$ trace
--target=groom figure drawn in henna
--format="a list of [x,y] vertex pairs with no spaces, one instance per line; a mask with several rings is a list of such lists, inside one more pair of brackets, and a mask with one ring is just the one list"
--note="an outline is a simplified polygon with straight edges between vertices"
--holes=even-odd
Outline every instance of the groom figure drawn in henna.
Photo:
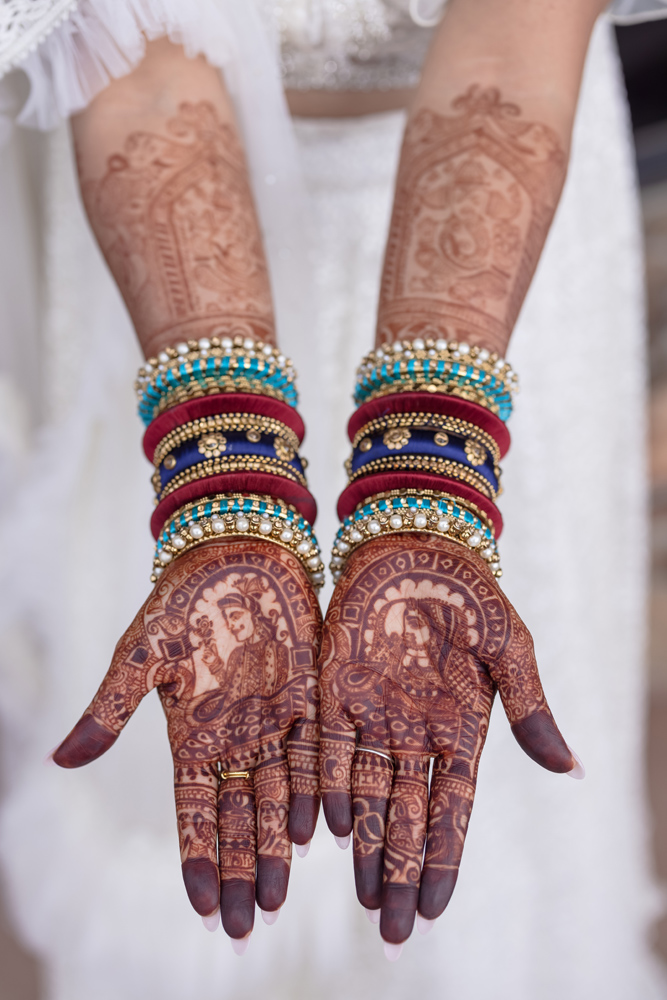
[[[479,759],[485,741],[494,695],[498,689],[515,736],[528,755],[552,771],[571,771],[576,764],[554,722],[539,681],[531,636],[483,562],[456,543],[432,536],[415,534],[372,540],[351,555],[326,615],[320,664],[321,708],[320,778],[326,821],[337,838],[354,833],[354,869],[358,899],[370,911],[381,910],[380,931],[387,942],[399,944],[410,935],[417,910],[426,921],[437,917],[446,906],[454,888],[474,796]],[[428,782],[430,759],[435,757],[431,787]]]
[[156,686],[166,715],[174,766],[176,807],[184,879],[190,900],[199,914],[210,915],[220,905],[223,925],[232,938],[243,938],[253,927],[255,900],[264,911],[278,910],[286,897],[292,842],[306,844],[314,832],[319,802],[317,775],[317,682],[315,664],[320,625],[318,602],[297,558],[270,542],[209,542],[172,563],[117,646],[109,672],[84,716],[53,756],[59,765],[72,768],[91,761],[110,747],[146,693]]

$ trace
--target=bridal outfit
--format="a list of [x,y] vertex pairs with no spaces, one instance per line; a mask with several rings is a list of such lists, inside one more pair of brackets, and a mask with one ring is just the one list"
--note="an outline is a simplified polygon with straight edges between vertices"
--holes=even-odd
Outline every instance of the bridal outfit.
[[[414,933],[396,965],[385,962],[378,933],[355,900],[350,853],[338,850],[321,820],[308,859],[294,858],[288,900],[275,927],[257,920],[248,956],[239,961],[221,932],[210,936],[187,902],[180,873],[169,746],[157,696],[148,696],[111,753],[78,772],[43,767],[43,757],[74,724],[105,672],[115,643],[149,592],[151,490],[132,387],[140,355],[126,311],[89,230],[80,204],[65,118],[142,58],[142,36],[168,35],[221,68],[236,105],[269,256],[281,342],[299,369],[310,483],[320,506],[318,533],[325,549],[335,533],[335,500],[343,484],[354,368],[372,342],[381,263],[405,115],[397,112],[344,120],[289,120],[280,83],[295,89],[380,89],[415,85],[442,3],[395,0],[5,0],[0,13],[0,46],[5,75],[0,85],[0,296],[2,323],[0,394],[0,721],[3,766],[0,841],[3,876],[17,932],[44,962],[47,1000],[187,1000],[204,997],[275,1000],[405,1000],[652,1000],[667,994],[649,939],[660,901],[651,879],[643,758],[646,566],[645,359],[641,240],[628,116],[609,17],[600,18],[589,50],[564,195],[511,343],[509,359],[521,378],[504,481],[503,586],[532,631],[547,696],[565,736],[587,764],[581,784],[541,770],[518,750],[501,710],[494,711],[458,886],[448,909],[427,938]],[[611,9],[618,19],[666,14],[664,2],[620,0]]]

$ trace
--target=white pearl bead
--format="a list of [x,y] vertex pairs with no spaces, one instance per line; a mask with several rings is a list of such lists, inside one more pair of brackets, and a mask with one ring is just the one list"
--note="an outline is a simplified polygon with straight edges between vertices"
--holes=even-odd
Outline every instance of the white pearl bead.
[[367,526],[368,530],[371,534],[376,534],[380,533],[381,529],[381,524],[375,520],[369,521]]
[[340,552],[345,553],[349,552],[350,545],[342,539],[337,539],[336,546]]
[[351,541],[355,543],[362,542],[364,535],[356,529],[353,529],[350,533],[349,537],[350,537]]
[[482,536],[479,532],[475,531],[468,537],[467,542],[468,545],[473,548],[477,548],[481,544],[482,540]]
[[267,519],[261,519],[259,525],[259,529],[260,533],[269,535],[272,531],[273,526],[271,521]]
[[482,557],[488,560],[490,560],[494,554],[494,550],[492,546],[488,546],[481,551]]
[[183,356],[189,354],[189,348],[186,342],[182,342],[176,345],[176,350],[178,354]]
[[417,528],[423,528],[427,526],[428,520],[426,515],[422,513],[417,513],[414,518],[414,526]]
[[166,565],[173,559],[172,554],[164,549],[160,551],[159,558],[162,563]]
[[390,517],[389,522],[390,526],[394,529],[397,529],[403,526],[403,519],[400,514],[395,514]]
[[416,350],[423,350],[425,346],[424,341],[420,338],[418,338],[413,341],[413,348]]
[[399,342],[395,342],[392,346],[392,350],[397,354],[401,353],[403,349],[402,344]]
[[486,348],[482,348],[478,354],[478,359],[483,362],[489,359],[490,353]]
[[226,349],[232,348],[233,344],[232,339],[228,337],[224,337],[221,341],[221,346]]
[[442,518],[437,522],[437,527],[438,531],[444,533],[448,532],[450,525],[450,521],[446,518]]
[[321,572],[317,572],[312,574],[311,578],[314,584],[322,584],[324,581],[324,574]]
[[245,338],[243,342],[243,347],[247,350],[252,350],[254,347],[254,341],[250,338]]
[[169,356],[166,352],[163,351],[158,354],[158,359],[162,364],[166,364],[170,361],[170,357]]
[[464,355],[470,353],[470,347],[467,343],[463,342],[458,345],[458,349],[460,354]]
[[158,577],[162,574],[163,570],[163,566],[158,566],[153,570],[154,576]]
[[209,350],[211,346],[211,341],[207,338],[200,338],[198,342],[199,348],[203,350]]
[[149,375],[151,374],[154,369],[152,365],[149,363],[147,361],[144,367],[144,372]]
[[262,348],[263,353],[267,356],[269,356],[273,353],[273,349],[271,345],[267,344]]
[[306,554],[310,551],[311,547],[311,543],[306,540],[302,540],[297,546],[297,552],[301,554]]
[[194,539],[198,539],[202,538],[204,534],[204,530],[199,524],[194,524],[189,527],[189,532],[190,536]]
[[337,583],[340,578],[341,574],[341,571],[332,571],[332,577],[334,584]]
[[320,561],[319,556],[313,556],[307,560],[307,564],[310,569],[316,570],[319,565]]
[[277,357],[276,362],[278,366],[282,368],[285,364],[286,360],[285,356],[281,354]]
[[175,535],[171,540],[171,544],[177,549],[179,550],[184,548],[186,544],[186,540],[180,535]]
[[223,533],[225,530],[225,521],[219,518],[216,518],[211,521],[211,526],[212,530],[216,533]]
[[284,542],[290,542],[293,538],[293,531],[287,528],[281,532],[280,539]]
[[342,559],[338,556],[333,556],[331,559],[331,565],[334,567],[339,567],[343,565],[343,559]]
[[447,341],[443,339],[439,339],[435,341],[435,346],[438,351],[443,351],[447,349]]
[[237,530],[243,532],[248,530],[250,523],[248,519],[244,517],[237,517],[235,524]]

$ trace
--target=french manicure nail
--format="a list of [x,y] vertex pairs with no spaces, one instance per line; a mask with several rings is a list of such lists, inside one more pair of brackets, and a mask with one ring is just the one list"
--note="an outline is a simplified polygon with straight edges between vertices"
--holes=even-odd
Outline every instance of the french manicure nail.
[[430,932],[435,924],[435,919],[429,919],[425,918],[420,914],[418,912],[416,919],[417,929],[420,934],[425,935]]
[[231,938],[231,945],[234,952],[239,957],[245,954],[248,948],[250,941],[251,933],[248,933],[245,938],[239,939]]
[[304,845],[294,844],[297,855],[301,858],[305,858],[308,853],[310,849],[311,842],[310,841]]
[[400,956],[403,949],[403,944],[392,944],[384,941],[384,953],[388,961],[393,962],[397,961]]
[[278,919],[280,912],[280,908],[273,911],[260,911],[262,916],[263,921],[269,926],[274,924]]
[[568,776],[576,780],[581,780],[585,778],[586,772],[582,761],[572,748],[568,746],[569,751],[576,762],[574,767],[568,772],[566,772]]
[[201,918],[204,926],[211,934],[217,930],[220,920],[220,911],[219,908],[212,913]]
[[368,919],[371,923],[376,925],[379,924],[381,911],[380,908],[373,910],[365,908],[365,912]]
[[346,837],[341,837],[335,836],[334,838],[337,845],[341,850],[345,850],[349,847],[351,836],[349,833]]

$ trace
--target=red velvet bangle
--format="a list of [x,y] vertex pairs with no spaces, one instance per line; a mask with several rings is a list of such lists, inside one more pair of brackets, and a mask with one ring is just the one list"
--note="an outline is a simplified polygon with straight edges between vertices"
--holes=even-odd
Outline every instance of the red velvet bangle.
[[508,452],[511,440],[509,432],[502,420],[488,410],[477,404],[454,396],[424,392],[407,392],[391,394],[367,401],[352,414],[348,424],[349,440],[353,441],[358,431],[366,424],[376,418],[396,413],[418,412],[423,413],[432,413],[455,417],[468,421],[491,435],[499,446],[501,459]]
[[430,475],[426,473],[407,472],[405,473],[379,473],[364,477],[349,485],[340,496],[337,509],[339,519],[342,521],[351,514],[357,506],[372,496],[398,489],[419,490],[431,490],[449,494],[475,504],[489,519],[493,525],[496,539],[500,537],[503,527],[502,517],[498,509],[493,503],[472,487],[460,482],[443,477]]
[[295,409],[279,400],[263,395],[247,393],[218,393],[189,400],[166,410],[153,420],[146,430],[143,440],[143,448],[148,459],[152,462],[155,450],[159,442],[174,429],[193,420],[204,417],[237,412],[269,417],[280,421],[290,428],[302,442],[305,435],[305,429],[303,421]]
[[317,506],[313,497],[304,487],[285,478],[264,473],[244,472],[240,473],[230,473],[207,477],[185,485],[176,490],[164,499],[155,509],[151,518],[151,529],[153,536],[157,539],[164,525],[178,508],[187,503],[194,502],[210,495],[222,493],[242,493],[265,494],[293,505],[310,524],[314,524],[317,513]]

